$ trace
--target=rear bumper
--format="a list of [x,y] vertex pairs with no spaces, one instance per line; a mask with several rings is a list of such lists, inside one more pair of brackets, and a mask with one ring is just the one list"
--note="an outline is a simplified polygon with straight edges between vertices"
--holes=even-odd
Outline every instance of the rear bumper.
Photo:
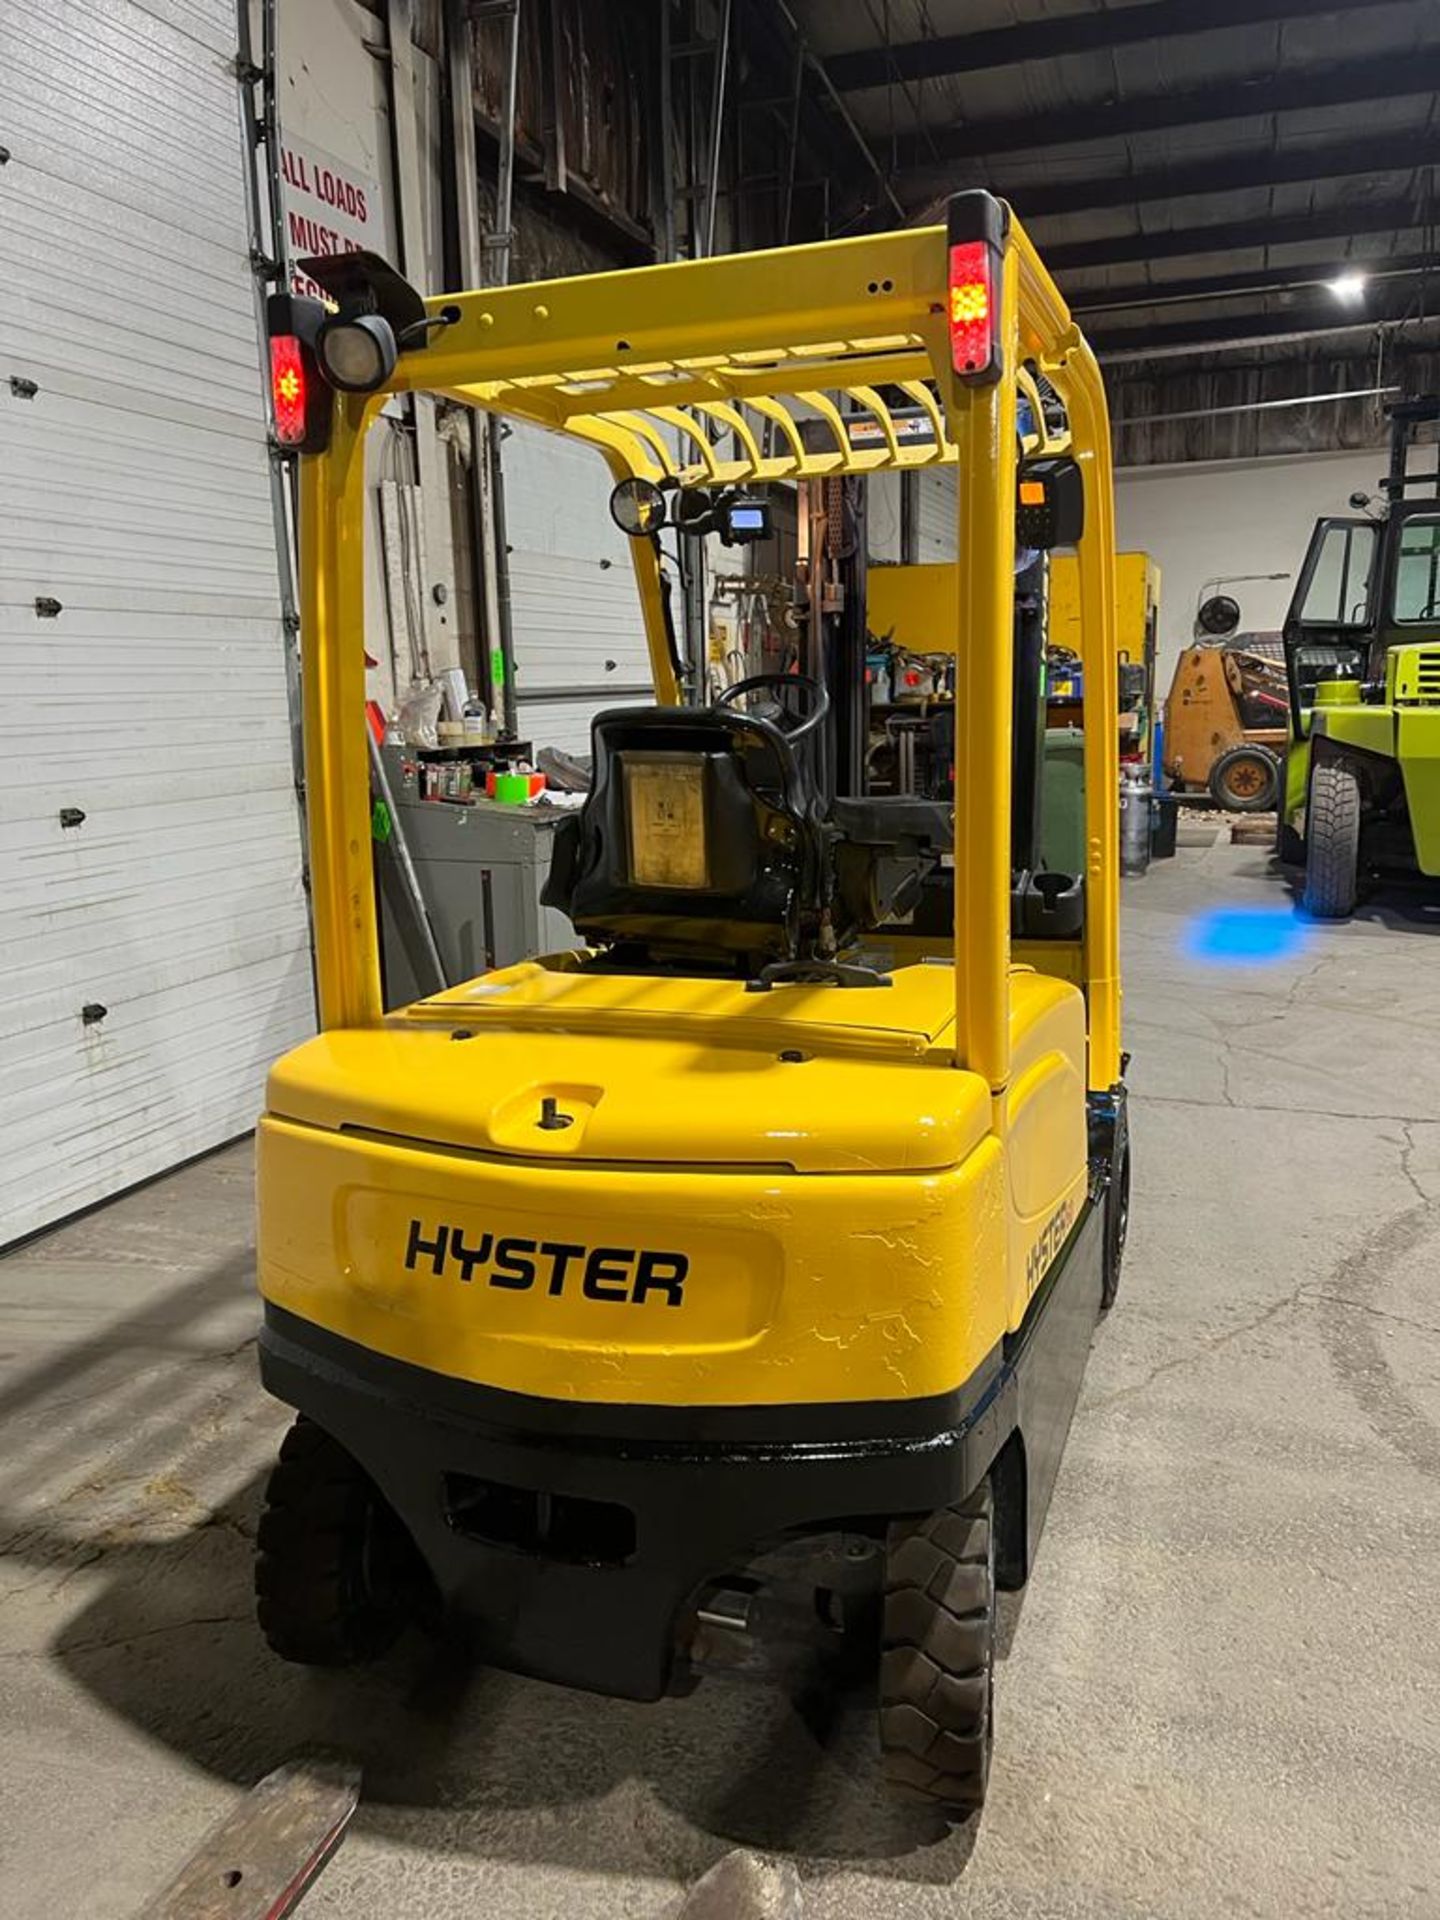
[[983,1475],[1016,1422],[1016,1378],[998,1350],[957,1393],[921,1400],[821,1406],[698,1408],[572,1404],[483,1387],[379,1355],[268,1304],[260,1345],[262,1378],[268,1390],[330,1431],[366,1468],[414,1535],[448,1606],[473,1622],[482,1659],[574,1686],[640,1699],[658,1698],[668,1685],[678,1626],[698,1587],[746,1563],[761,1545],[789,1533],[930,1510],[962,1497]]

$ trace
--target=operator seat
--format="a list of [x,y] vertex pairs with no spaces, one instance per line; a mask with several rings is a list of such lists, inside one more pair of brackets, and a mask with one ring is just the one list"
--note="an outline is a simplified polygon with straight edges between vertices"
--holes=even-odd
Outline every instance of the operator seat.
[[580,934],[606,945],[642,946],[656,956],[704,953],[762,963],[792,953],[817,892],[822,849],[816,791],[809,764],[777,725],[757,715],[721,708],[633,708],[603,711],[592,722],[593,783],[581,813],[559,829],[543,899],[565,912]]

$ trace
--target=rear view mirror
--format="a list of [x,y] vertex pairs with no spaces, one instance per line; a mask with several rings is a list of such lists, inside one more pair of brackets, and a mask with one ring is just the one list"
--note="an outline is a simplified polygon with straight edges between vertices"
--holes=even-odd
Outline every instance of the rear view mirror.
[[1076,460],[1061,456],[1031,461],[1020,466],[1017,485],[1016,542],[1022,548],[1046,550],[1077,546],[1083,534],[1085,519],[1083,475]]
[[[772,537],[770,506],[761,495],[745,493],[735,488],[681,488],[672,480],[663,487],[645,478],[631,477],[617,482],[610,495],[609,510],[616,525],[631,538],[648,538],[667,526],[695,535],[717,534],[725,546],[743,546]],[[673,508],[667,495],[667,490],[675,495]]]
[[632,477],[620,481],[612,490],[609,502],[611,516],[619,530],[632,537],[645,537],[658,532],[666,523],[667,516],[665,495],[658,485],[646,479]]

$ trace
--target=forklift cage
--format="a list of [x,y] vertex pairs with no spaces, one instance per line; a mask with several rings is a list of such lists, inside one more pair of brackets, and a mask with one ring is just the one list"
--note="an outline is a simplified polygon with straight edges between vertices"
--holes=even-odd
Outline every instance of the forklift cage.
[[[429,392],[594,443],[615,476],[699,484],[741,484],[954,465],[959,468],[954,889],[955,1060],[1001,1091],[1009,1079],[1013,610],[1018,394],[1027,393],[1034,422],[1044,423],[1037,373],[1057,392],[1068,418],[1068,442],[1040,424],[1026,451],[1070,451],[1085,475],[1086,527],[1078,548],[1081,644],[1089,722],[1084,731],[1086,861],[1084,933],[1078,943],[1046,942],[1044,969],[1072,977],[1087,995],[1091,1090],[1106,1091],[1119,1079],[1118,860],[1114,518],[1109,419],[1096,360],[1019,221],[985,197],[1000,239],[995,376],[975,385],[953,372],[947,309],[949,240],[944,225],[436,297],[425,303],[437,326],[426,349],[402,354],[389,380],[374,393],[336,393],[329,449],[300,460],[301,632],[308,831],[320,1025],[327,1030],[382,1022],[364,711],[364,435],[387,394]],[[679,704],[654,545],[630,541],[657,701]],[[929,437],[903,440],[880,388],[890,386],[929,417]],[[878,445],[852,446],[837,393],[878,423]]]

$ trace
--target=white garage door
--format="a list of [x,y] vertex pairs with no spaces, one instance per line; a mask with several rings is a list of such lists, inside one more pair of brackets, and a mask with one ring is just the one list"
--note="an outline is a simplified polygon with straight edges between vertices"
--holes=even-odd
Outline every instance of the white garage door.
[[0,6],[0,130],[10,157],[0,169],[0,734],[0,936],[4,989],[0,999],[0,1242],[30,1231],[249,1128],[260,1105],[266,1064],[312,1024],[308,941],[290,763],[283,651],[243,189],[232,0],[6,0]]
[[611,474],[596,449],[522,423],[505,438],[503,450],[519,724],[524,737],[571,752],[589,751],[589,716],[606,705],[650,698],[650,667],[627,539],[615,526],[608,511]]
[[958,544],[957,512],[958,504],[956,468],[950,467],[920,473],[917,484],[918,504],[917,512],[918,560],[922,563],[947,562],[956,559]]

